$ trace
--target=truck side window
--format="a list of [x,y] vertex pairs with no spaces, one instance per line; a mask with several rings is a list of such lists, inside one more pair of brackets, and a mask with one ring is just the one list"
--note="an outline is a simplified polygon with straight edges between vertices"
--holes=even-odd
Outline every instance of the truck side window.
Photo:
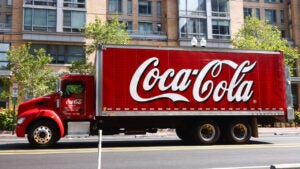
[[83,82],[77,81],[73,82],[65,82],[63,89],[63,97],[67,98],[72,96],[72,94],[82,94],[84,91],[84,87]]

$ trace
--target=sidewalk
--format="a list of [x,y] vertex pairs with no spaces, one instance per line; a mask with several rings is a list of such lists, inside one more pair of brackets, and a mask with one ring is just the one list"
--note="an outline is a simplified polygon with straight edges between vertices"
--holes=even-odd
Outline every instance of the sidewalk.
[[0,139],[3,138],[16,138],[16,135],[14,131],[14,133],[11,131],[0,131]]
[[260,135],[261,134],[265,134],[280,135],[289,135],[291,134],[300,135],[300,127],[286,127],[284,128],[259,128],[258,130]]

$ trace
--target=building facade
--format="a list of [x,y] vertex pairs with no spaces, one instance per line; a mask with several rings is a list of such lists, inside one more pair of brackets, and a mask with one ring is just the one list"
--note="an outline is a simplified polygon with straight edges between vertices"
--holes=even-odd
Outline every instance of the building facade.
[[7,68],[6,50],[16,48],[23,44],[30,42],[33,49],[43,48],[54,58],[49,67],[58,72],[66,71],[72,61],[87,58],[93,62],[95,55],[87,56],[84,49],[91,41],[85,38],[80,29],[87,23],[93,22],[96,17],[109,20],[117,14],[120,22],[124,23],[131,38],[131,44],[138,45],[165,46],[191,46],[191,38],[195,37],[199,40],[203,38],[207,41],[207,47],[214,48],[232,48],[230,41],[233,34],[241,28],[244,22],[245,16],[253,16],[276,25],[280,28],[283,37],[288,39],[291,45],[300,46],[300,15],[297,11],[300,6],[300,0],[104,0],[0,0],[0,76],[10,77],[10,72]]

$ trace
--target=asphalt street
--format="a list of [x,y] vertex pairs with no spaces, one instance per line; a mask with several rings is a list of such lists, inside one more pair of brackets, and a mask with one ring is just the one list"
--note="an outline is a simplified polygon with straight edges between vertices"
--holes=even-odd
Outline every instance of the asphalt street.
[[[300,129],[295,128],[275,129],[260,129],[260,138],[252,138],[250,144],[242,145],[234,145],[220,144],[212,146],[201,146],[189,145],[182,142],[176,137],[172,131],[166,131],[155,134],[131,136],[124,136],[120,135],[114,136],[103,136],[102,161],[102,169],[167,169],[199,169],[203,168],[208,169],[235,169],[239,168],[244,169],[265,169],[274,164],[292,164],[296,165],[300,163]],[[98,146],[98,137],[78,138],[67,138],[61,139],[57,145],[51,148],[45,149],[33,149],[27,142],[26,138],[17,138],[14,136],[1,134],[0,139],[0,168],[15,169],[50,169],[54,168],[59,169],[93,169],[97,168]]]

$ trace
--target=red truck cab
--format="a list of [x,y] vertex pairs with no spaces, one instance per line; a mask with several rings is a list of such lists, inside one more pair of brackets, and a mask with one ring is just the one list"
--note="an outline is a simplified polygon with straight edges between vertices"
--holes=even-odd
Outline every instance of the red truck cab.
[[[59,138],[69,134],[65,131],[67,122],[78,121],[89,121],[94,119],[94,112],[95,105],[94,98],[95,96],[94,77],[90,75],[66,74],[61,77],[60,84],[60,90],[57,92],[27,101],[19,105],[18,114],[18,121],[16,129],[16,133],[18,137],[24,137],[26,133],[29,141],[31,144],[43,144],[47,146],[56,142]],[[60,132],[53,132],[54,130]]]

